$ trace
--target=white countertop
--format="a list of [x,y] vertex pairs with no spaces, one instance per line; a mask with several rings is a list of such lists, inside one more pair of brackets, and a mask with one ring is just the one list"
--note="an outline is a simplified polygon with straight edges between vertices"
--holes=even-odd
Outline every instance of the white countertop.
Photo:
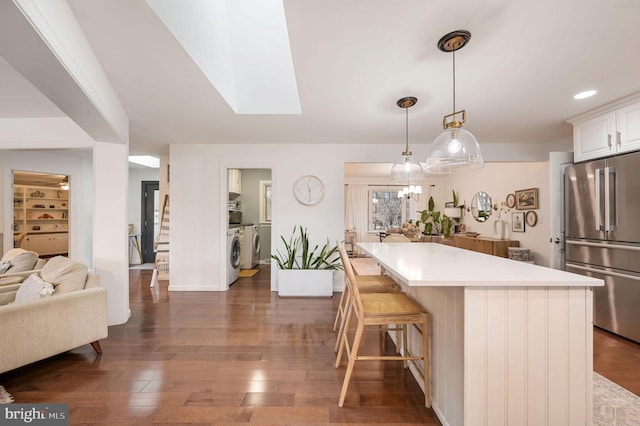
[[537,286],[568,286],[591,287],[604,285],[603,280],[499,257],[434,243],[379,243],[357,243],[357,246],[364,250],[401,281],[410,286],[463,286],[467,287],[480,286],[510,287]]

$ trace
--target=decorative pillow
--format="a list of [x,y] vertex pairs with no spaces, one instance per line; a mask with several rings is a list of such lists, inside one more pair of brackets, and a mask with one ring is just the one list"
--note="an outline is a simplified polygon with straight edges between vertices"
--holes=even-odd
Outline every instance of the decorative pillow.
[[38,260],[38,255],[36,252],[28,251],[23,251],[11,259],[11,267],[5,272],[9,273],[20,272],[26,271],[33,270],[35,265]]
[[0,260],[0,274],[4,274],[11,266],[11,262],[7,260]]
[[38,273],[34,273],[27,278],[17,290],[14,303],[18,303],[30,301],[45,297],[51,296],[55,292],[53,285],[45,281],[36,274]]
[[8,251],[4,255],[1,260],[5,260],[10,261],[17,255],[21,253],[26,252],[26,250],[21,248],[13,248]]
[[48,261],[44,266],[40,274],[44,280],[53,284],[56,294],[64,293],[83,289],[85,285],[88,269],[85,265],[62,256],[56,256]]

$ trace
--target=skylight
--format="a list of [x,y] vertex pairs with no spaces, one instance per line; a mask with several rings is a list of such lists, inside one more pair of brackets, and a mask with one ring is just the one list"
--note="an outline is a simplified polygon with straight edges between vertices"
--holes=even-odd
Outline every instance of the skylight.
[[151,156],[129,156],[128,159],[129,162],[140,165],[152,168],[159,168],[160,162],[158,158]]
[[248,1],[226,0],[192,0],[186,1],[164,0],[146,0],[149,5],[234,111],[238,114],[300,114],[301,110],[287,29],[283,0],[252,0]]

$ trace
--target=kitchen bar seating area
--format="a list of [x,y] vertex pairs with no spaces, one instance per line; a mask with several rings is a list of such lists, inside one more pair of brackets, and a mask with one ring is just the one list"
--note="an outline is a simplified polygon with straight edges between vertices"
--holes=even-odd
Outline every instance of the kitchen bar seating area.
[[[339,368],[344,351],[347,356],[348,363],[338,405],[342,408],[356,361],[395,360],[402,360],[405,369],[411,361],[420,374],[424,384],[425,406],[430,408],[429,375],[429,316],[409,296],[401,292],[369,292],[361,295],[357,284],[357,280],[346,251],[342,243],[338,242],[339,251],[346,277],[346,286],[348,297],[344,324],[341,326],[339,336],[340,341],[335,366]],[[378,332],[395,332],[397,354],[393,355],[378,354],[374,355],[365,355],[360,352],[360,346],[364,332],[368,330]],[[407,325],[413,325],[421,337],[420,355],[413,355],[409,347],[407,337]],[[352,318],[356,319],[355,336],[349,341]],[[422,366],[415,361],[422,361]]]

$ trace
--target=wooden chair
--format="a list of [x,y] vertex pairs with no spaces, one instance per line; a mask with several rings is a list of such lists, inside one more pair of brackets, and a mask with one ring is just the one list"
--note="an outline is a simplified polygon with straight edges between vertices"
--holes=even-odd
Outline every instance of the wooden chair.
[[389,234],[381,241],[386,243],[397,242],[406,242],[408,243],[413,242],[403,234]]
[[[417,371],[421,373],[425,387],[425,406],[430,408],[429,339],[428,333],[429,321],[428,313],[422,311],[417,303],[404,293],[360,293],[358,285],[352,285],[355,281],[353,270],[348,263],[345,265],[346,283],[349,293],[345,322],[340,338],[340,343],[335,365],[337,369],[340,365],[343,351],[347,353],[348,363],[339,400],[339,407],[343,406],[344,401],[356,361],[377,360],[402,360],[406,369],[409,361],[415,363]],[[359,351],[364,331],[371,326],[375,327],[375,331],[379,331],[382,325],[389,331],[399,328],[401,332],[400,341],[395,343],[400,350],[397,355],[361,355]],[[413,325],[422,337],[422,356],[414,355],[410,353],[407,343],[407,325]],[[357,322],[355,333],[351,345],[349,341],[349,328],[351,320],[355,314]],[[343,246],[339,243],[340,254],[344,261],[346,254]],[[418,363],[422,359],[422,370]]]
[[[379,292],[391,292],[395,291],[399,288],[396,282],[390,277],[382,275],[354,275],[354,282],[362,293]],[[340,337],[344,328],[346,316],[345,316],[349,298],[349,288],[346,284],[346,278],[344,286],[334,322],[333,330],[338,330],[334,351],[337,351],[340,343]],[[338,248],[344,251],[345,256],[343,257],[341,252],[341,258],[344,268],[348,267],[352,272],[353,269],[347,253],[342,244],[338,241]],[[339,329],[337,324],[340,324]]]

